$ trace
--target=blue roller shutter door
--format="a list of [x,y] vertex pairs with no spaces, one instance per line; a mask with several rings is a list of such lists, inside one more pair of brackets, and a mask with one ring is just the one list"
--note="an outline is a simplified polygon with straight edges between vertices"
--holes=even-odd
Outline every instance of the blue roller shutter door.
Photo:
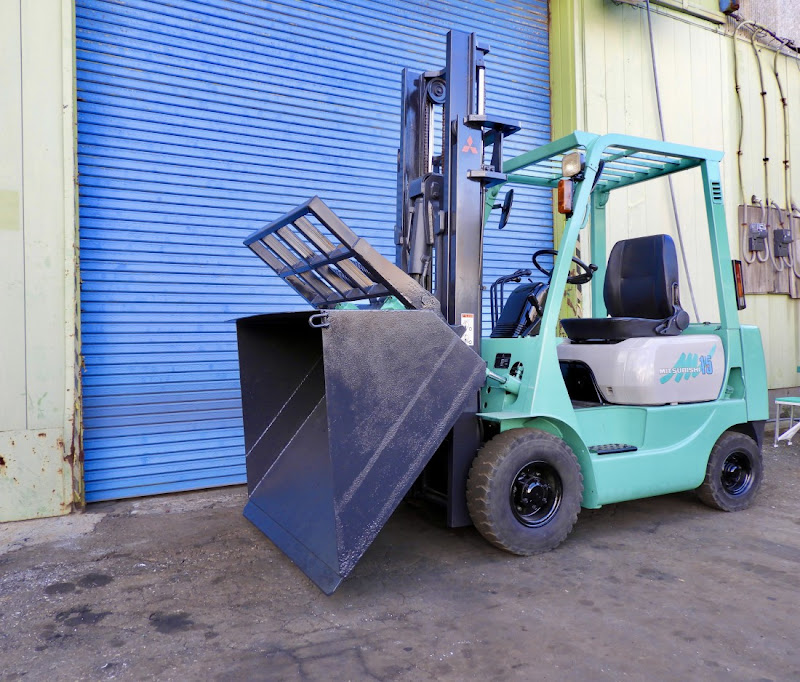
[[[92,501],[237,483],[244,481],[243,445],[233,318],[262,312],[302,307],[303,302],[240,243],[247,234],[315,193],[321,196],[352,228],[393,258],[396,150],[399,142],[399,80],[403,65],[423,70],[442,64],[446,29],[474,30],[490,45],[488,95],[490,112],[522,120],[524,130],[508,140],[510,154],[549,140],[547,2],[320,1],[316,3],[209,0],[148,1],[76,0],[79,145],[85,472],[87,501]],[[553,243],[549,196],[533,193],[516,200],[512,223],[501,233],[487,229],[486,281],[529,262],[531,251]]]

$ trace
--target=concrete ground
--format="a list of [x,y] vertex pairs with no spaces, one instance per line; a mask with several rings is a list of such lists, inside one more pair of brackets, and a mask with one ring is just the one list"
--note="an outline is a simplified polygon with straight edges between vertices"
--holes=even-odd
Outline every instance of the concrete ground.
[[373,680],[797,680],[800,670],[800,446],[773,448],[769,442],[764,450],[767,477],[756,507],[732,515],[707,509],[688,493],[583,511],[571,536],[558,550],[532,558],[516,558],[492,548],[472,529],[447,530],[433,514],[405,504],[397,511],[353,573],[331,598],[323,595],[241,515],[246,490],[237,488],[93,505],[83,515],[0,525],[0,680],[145,680]]

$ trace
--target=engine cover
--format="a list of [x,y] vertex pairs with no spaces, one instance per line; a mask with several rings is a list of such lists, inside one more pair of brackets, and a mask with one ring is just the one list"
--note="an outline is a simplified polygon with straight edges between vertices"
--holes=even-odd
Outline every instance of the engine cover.
[[558,360],[583,362],[591,369],[603,398],[609,403],[631,405],[654,405],[701,402],[714,400],[719,396],[725,371],[725,357],[721,340],[716,335],[680,335],[682,336],[634,338],[615,343],[573,343],[567,340],[558,346]]

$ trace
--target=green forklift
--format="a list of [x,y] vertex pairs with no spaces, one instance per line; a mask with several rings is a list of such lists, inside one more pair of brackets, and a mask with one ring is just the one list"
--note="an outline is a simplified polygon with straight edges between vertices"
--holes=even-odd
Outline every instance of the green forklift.
[[[712,508],[734,512],[751,506],[762,481],[761,446],[768,412],[765,364],[759,329],[739,324],[738,310],[745,307],[740,262],[731,260],[722,195],[718,152],[634,137],[577,132],[511,159],[503,159],[503,139],[520,129],[516,122],[485,114],[485,57],[488,50],[474,34],[448,33],[446,66],[439,70],[403,73],[395,264],[380,254],[315,197],[251,235],[244,243],[315,309],[259,315],[237,320],[249,499],[243,513],[329,595],[351,571],[403,497],[414,494],[441,504],[449,527],[473,524],[489,542],[513,554],[528,555],[553,549],[566,539],[582,509],[692,489]],[[709,263],[716,285],[719,321],[692,321],[681,305],[677,249],[669,234],[650,234],[606,244],[606,206],[614,190],[694,169],[704,198],[710,242]],[[513,187],[545,188],[554,191],[566,220],[559,248],[532,253],[532,268],[513,271],[485,289],[482,280],[483,233],[494,208],[501,208],[500,227],[510,219]],[[592,317],[559,318],[566,286],[590,286]],[[574,256],[583,229],[590,231],[590,264]],[[484,300],[490,304],[491,329],[482,333]],[[436,123],[442,123],[441,150],[436,150]]]

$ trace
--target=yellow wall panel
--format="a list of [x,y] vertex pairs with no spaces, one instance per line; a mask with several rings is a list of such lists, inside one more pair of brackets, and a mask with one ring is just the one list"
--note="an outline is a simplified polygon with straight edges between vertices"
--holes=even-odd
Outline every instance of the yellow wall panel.
[[22,35],[23,186],[23,211],[25,226],[25,282],[27,407],[28,429],[62,427],[64,422],[65,345],[64,324],[65,304],[64,255],[64,176],[61,151],[65,144],[72,145],[72,140],[63,140],[62,119],[62,91],[61,0],[37,0],[36,3],[22,2]]
[[4,95],[0,100],[0,167],[0,271],[2,275],[2,294],[0,298],[0,391],[0,429],[26,429],[26,382],[25,373],[24,240],[22,208],[22,117],[20,97],[21,84],[20,13],[19,2],[0,2],[0,90]]
[[77,384],[75,316],[76,303],[75,254],[74,132],[72,122],[74,107],[74,14],[72,0],[5,0],[0,3],[0,151],[0,320],[0,521],[64,514],[73,508],[73,467],[78,462],[79,436],[75,426]]

